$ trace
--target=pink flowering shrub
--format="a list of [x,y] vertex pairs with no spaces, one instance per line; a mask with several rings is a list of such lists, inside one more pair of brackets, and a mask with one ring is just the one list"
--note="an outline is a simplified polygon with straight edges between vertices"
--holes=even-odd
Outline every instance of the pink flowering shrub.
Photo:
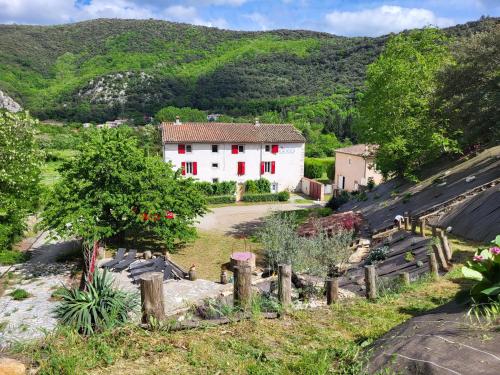
[[465,278],[477,281],[470,291],[472,297],[477,300],[495,300],[500,301],[500,235],[496,235],[496,240],[492,241],[493,246],[485,249],[479,249],[473,257],[462,269],[462,273]]

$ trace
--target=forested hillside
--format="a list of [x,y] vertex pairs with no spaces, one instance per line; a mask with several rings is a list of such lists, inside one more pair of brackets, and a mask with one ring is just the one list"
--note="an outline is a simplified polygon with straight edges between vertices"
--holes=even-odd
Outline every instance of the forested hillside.
[[[100,121],[121,116],[142,118],[144,114],[151,115],[164,106],[191,107],[225,113],[234,116],[261,114],[269,110],[284,111],[326,100],[334,93],[344,101],[340,105],[348,108],[364,82],[366,66],[379,55],[387,38],[350,38],[315,32],[283,30],[267,32],[239,32],[153,20],[134,20],[102,19],[59,26],[38,26],[0,25],[0,89],[41,119],[48,118],[81,121]],[[499,20],[487,19],[448,29],[447,32],[456,35],[480,30]],[[348,132],[337,136],[349,136]]]

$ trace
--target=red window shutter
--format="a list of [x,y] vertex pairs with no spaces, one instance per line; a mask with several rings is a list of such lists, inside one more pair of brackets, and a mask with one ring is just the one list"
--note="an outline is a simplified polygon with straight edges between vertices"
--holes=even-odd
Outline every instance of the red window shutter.
[[241,175],[244,175],[245,173],[245,162],[241,162]]
[[265,162],[261,162],[261,175],[265,173]]
[[197,162],[193,162],[193,175],[197,175]]
[[238,145],[232,145],[232,154],[238,154]]
[[178,144],[178,153],[181,154],[185,154],[185,144]]
[[184,162],[181,163],[182,175],[186,175],[186,163]]
[[276,167],[275,165],[275,161],[272,161],[271,164],[271,174],[275,174]]
[[277,154],[278,152],[278,146],[277,144],[273,144],[271,150],[272,148],[272,154]]

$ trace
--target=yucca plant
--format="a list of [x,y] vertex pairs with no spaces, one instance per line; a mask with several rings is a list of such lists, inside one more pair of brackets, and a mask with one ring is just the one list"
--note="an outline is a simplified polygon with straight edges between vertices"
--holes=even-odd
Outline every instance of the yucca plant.
[[105,270],[104,272],[96,271],[93,278],[92,282],[87,285],[87,290],[83,291],[76,288],[70,288],[64,287],[57,294],[61,301],[54,311],[61,324],[72,326],[84,335],[90,335],[97,331],[102,331],[124,323],[128,320],[130,314],[138,305],[138,300],[137,296],[131,293],[118,289],[113,286],[113,278]]

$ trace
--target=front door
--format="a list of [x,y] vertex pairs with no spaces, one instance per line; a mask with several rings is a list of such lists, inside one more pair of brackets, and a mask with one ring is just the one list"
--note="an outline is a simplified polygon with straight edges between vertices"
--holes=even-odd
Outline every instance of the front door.
[[342,190],[344,190],[345,186],[345,176],[339,175],[339,184],[338,188]]
[[271,186],[271,192],[273,193],[277,193],[278,191],[278,183],[272,183]]

